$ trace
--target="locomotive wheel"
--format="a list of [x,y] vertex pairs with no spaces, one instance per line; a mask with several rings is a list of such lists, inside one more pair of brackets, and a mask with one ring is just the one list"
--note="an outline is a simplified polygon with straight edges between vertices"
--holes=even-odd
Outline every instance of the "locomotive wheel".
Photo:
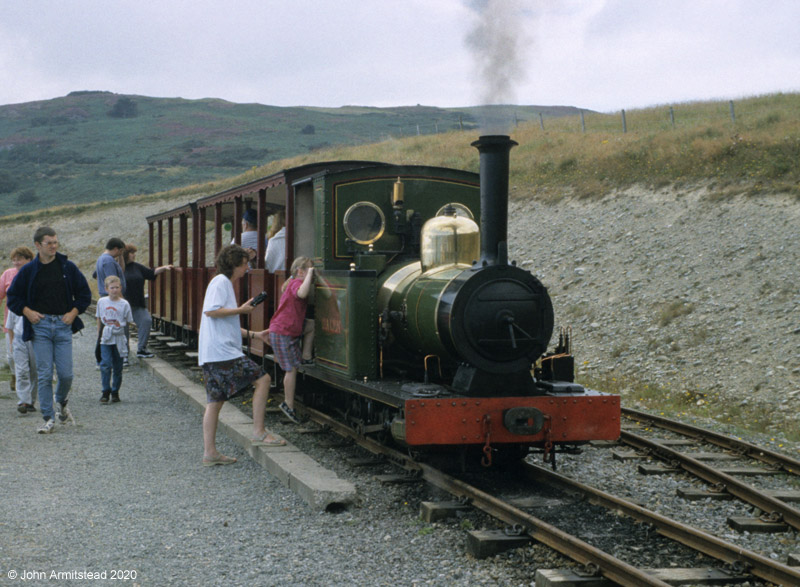
[[389,446],[395,445],[394,440],[391,434],[391,421],[393,417],[393,413],[389,407],[385,407],[379,411],[377,423],[383,424],[383,429],[379,432],[375,434],[375,439],[382,444]]
[[352,396],[349,401],[345,415],[345,422],[360,434],[362,433],[364,423],[362,414],[364,413],[361,397],[356,396]]

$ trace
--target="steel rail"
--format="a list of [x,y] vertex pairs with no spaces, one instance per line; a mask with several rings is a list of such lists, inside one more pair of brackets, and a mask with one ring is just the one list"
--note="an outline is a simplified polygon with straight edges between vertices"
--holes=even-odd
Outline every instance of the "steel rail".
[[774,466],[779,466],[787,472],[796,475],[800,475],[800,460],[791,457],[756,445],[748,442],[670,419],[627,408],[622,408],[623,415],[635,421],[653,424],[658,427],[680,434],[702,439],[721,447],[738,452],[747,456]]
[[657,442],[626,431],[621,431],[620,441],[639,449],[644,449],[664,460],[676,463],[684,470],[713,485],[723,486],[727,492],[767,513],[778,513],[783,521],[796,529],[800,529],[800,511],[780,500],[765,494],[731,475],[719,471],[685,454],[667,447]]
[[304,408],[304,412],[310,415],[313,420],[354,441],[371,452],[385,456],[407,470],[417,472],[425,481],[462,499],[467,499],[471,505],[510,525],[522,527],[530,537],[550,547],[571,559],[584,565],[593,564],[603,576],[623,586],[639,587],[643,586],[668,587],[668,584],[640,570],[537,518],[486,493],[423,463],[418,463],[407,456],[368,438],[361,436],[350,427],[316,410]]
[[535,464],[525,463],[524,472],[533,481],[557,484],[563,487],[576,490],[588,496],[590,502],[622,513],[639,521],[651,524],[663,535],[721,561],[732,564],[743,563],[749,572],[767,581],[780,585],[800,585],[800,568],[790,567],[751,551],[725,541],[703,531],[676,521],[623,499],[556,473],[547,468]]

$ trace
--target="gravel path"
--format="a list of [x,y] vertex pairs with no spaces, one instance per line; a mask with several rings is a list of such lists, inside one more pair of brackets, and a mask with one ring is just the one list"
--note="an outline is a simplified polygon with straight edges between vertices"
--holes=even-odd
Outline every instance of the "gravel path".
[[[12,573],[44,573],[28,585],[97,585],[107,581],[51,580],[51,572],[106,572],[108,585],[114,570],[136,572],[129,584],[150,585],[498,585],[528,585],[537,566],[519,560],[542,546],[482,562],[465,555],[465,535],[461,520],[425,526],[416,520],[420,499],[429,499],[428,489],[416,484],[388,488],[373,480],[374,471],[367,473],[343,466],[342,448],[329,450],[330,466],[357,483],[362,503],[336,515],[314,512],[297,496],[253,462],[243,450],[222,435],[218,440],[221,450],[240,459],[234,466],[202,468],[201,413],[179,394],[167,390],[150,370],[136,364],[125,370],[120,404],[99,404],[99,377],[92,358],[93,338],[86,335],[74,337],[75,379],[69,402],[78,425],[59,425],[51,435],[38,435],[39,414],[18,416],[15,399],[5,386],[0,394],[0,551],[0,583],[7,584]],[[291,432],[271,416],[267,423],[281,433]],[[476,513],[468,516],[470,526],[479,527],[485,521]]]

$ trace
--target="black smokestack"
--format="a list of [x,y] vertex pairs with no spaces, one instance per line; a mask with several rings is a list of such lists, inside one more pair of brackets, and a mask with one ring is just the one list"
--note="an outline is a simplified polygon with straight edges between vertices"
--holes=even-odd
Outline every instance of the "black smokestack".
[[481,137],[471,145],[477,148],[480,154],[481,237],[481,254],[480,265],[507,264],[507,250],[508,198],[510,149],[519,144],[504,135],[486,135]]

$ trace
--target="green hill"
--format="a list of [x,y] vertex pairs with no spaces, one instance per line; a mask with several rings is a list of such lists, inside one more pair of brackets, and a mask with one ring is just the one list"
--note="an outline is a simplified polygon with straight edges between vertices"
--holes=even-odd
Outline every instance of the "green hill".
[[455,129],[476,129],[481,123],[479,115],[488,111],[493,117],[510,123],[571,114],[576,115],[580,109],[568,107],[508,106],[445,109],[422,106],[383,108],[351,106],[339,108],[277,107],[254,104],[236,104],[217,99],[188,100],[177,98],[160,98],[89,91],[50,100],[0,106],[0,216],[60,205],[71,205],[118,199],[135,194],[146,194],[227,177],[267,163],[340,145],[357,145],[406,136],[435,134]]

